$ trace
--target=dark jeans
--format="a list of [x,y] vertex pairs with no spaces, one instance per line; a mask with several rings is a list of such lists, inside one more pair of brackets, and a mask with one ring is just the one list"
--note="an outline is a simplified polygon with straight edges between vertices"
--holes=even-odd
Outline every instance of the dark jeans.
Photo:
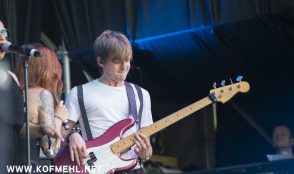
[[114,174],[144,174],[144,172],[142,168],[138,168],[140,169],[136,169],[128,171],[121,172],[117,172]]

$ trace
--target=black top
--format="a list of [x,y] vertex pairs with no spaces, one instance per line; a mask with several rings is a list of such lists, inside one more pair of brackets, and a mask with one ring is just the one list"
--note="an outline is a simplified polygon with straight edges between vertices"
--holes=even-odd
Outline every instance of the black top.
[[24,108],[23,95],[19,87],[12,77],[8,74],[8,79],[5,81],[6,85],[1,84],[0,89],[0,147],[1,151],[0,158],[0,173],[7,173],[6,165],[13,165],[20,164],[20,160],[19,156],[20,150],[20,145],[19,132],[24,123]]

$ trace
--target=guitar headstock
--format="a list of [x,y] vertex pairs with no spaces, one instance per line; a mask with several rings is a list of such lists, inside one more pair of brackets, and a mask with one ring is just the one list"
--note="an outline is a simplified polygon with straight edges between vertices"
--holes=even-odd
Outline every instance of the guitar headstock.
[[249,83],[245,81],[242,81],[230,84],[231,85],[224,85],[224,81],[222,81],[222,87],[216,88],[210,91],[210,94],[214,94],[215,97],[218,102],[225,103],[238,93],[241,92],[241,93],[245,93],[249,91],[250,87]]

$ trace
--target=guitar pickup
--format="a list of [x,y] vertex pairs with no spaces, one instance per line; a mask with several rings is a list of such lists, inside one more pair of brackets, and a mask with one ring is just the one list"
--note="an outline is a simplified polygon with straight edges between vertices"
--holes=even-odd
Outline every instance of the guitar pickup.
[[90,158],[87,162],[88,165],[92,167],[93,165],[94,167],[94,163]]
[[95,152],[91,152],[89,153],[90,159],[93,163],[94,162],[98,160],[97,159],[94,153]]

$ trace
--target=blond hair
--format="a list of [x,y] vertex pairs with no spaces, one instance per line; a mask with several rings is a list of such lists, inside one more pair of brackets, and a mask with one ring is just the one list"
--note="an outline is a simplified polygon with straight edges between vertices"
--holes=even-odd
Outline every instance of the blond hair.
[[93,46],[95,54],[95,57],[100,57],[102,61],[106,62],[108,60],[114,60],[118,59],[123,60],[132,60],[132,49],[131,45],[129,41],[125,35],[121,33],[116,31],[106,30],[99,36],[97,38],[94,43],[94,46]]

